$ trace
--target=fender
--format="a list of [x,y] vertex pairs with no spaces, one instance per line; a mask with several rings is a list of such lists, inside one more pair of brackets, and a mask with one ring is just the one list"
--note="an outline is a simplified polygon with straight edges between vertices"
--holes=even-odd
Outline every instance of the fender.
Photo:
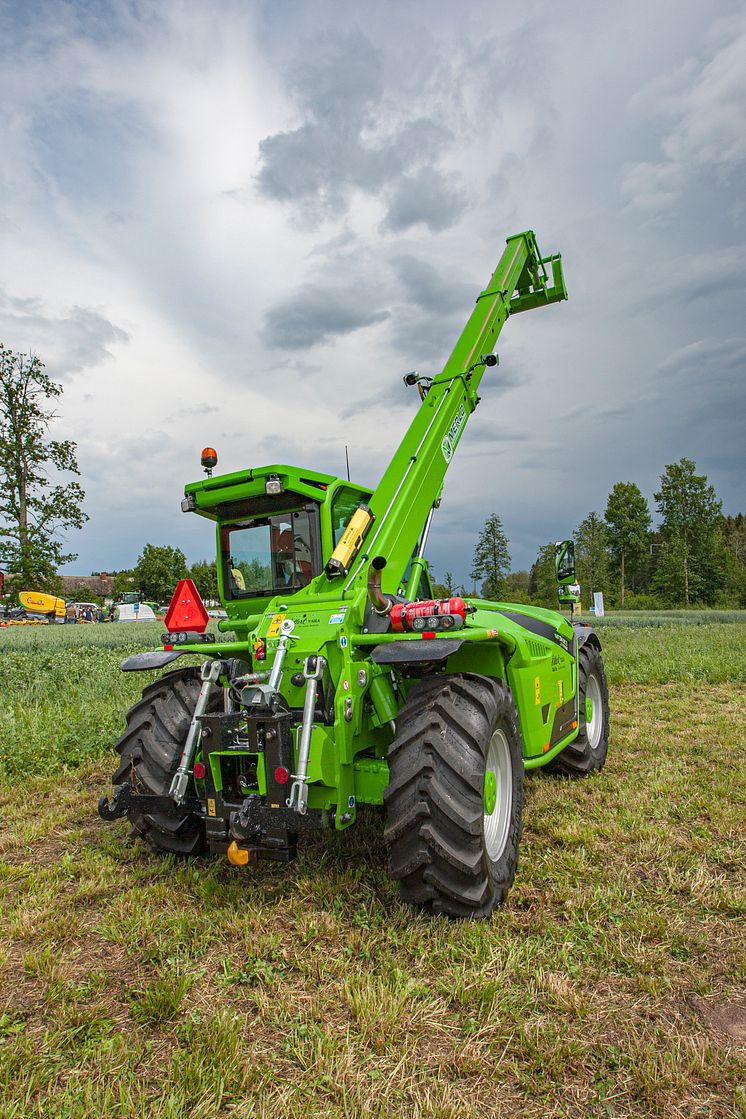
[[153,650],[132,655],[125,659],[121,665],[121,670],[126,672],[159,669],[185,654],[181,651]]
[[572,624],[575,634],[578,651],[584,644],[589,643],[593,645],[600,651],[601,647],[600,639],[589,623],[585,623],[573,620]]

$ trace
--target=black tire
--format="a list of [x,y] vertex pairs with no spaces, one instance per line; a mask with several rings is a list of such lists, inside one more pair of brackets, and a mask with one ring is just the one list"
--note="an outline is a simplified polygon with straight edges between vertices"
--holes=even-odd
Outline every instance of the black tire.
[[[188,731],[201,686],[198,668],[187,668],[168,673],[146,687],[140,700],[127,712],[127,728],[115,745],[122,759],[112,778],[114,786],[129,780],[135,791],[160,795],[168,795]],[[205,827],[201,817],[175,805],[172,812],[144,812],[134,808],[128,813],[133,835],[139,835],[153,850],[186,856],[200,854],[206,849]],[[214,695],[208,710],[219,709],[219,695]]]
[[[606,759],[608,749],[609,717],[608,689],[601,651],[595,644],[587,643],[579,650],[578,665],[579,732],[577,737],[566,747],[545,767],[547,772],[573,778],[584,777],[601,770]],[[587,699],[592,703],[592,716],[588,719]]]
[[[460,918],[487,918],[505,898],[516,873],[523,806],[523,757],[516,710],[509,689],[501,682],[473,674],[427,677],[412,688],[397,721],[397,735],[389,750],[390,783],[384,794],[387,816],[384,838],[390,849],[390,876],[399,882],[400,898],[427,911]],[[497,778],[492,810],[487,813],[485,785],[489,761]]]

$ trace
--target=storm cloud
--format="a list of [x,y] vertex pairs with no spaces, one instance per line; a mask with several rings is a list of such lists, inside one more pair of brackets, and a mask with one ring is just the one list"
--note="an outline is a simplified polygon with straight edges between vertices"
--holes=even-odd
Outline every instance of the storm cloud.
[[370,301],[363,291],[343,285],[313,284],[273,306],[267,313],[262,333],[266,346],[291,350],[308,348],[383,321],[389,316],[388,310],[371,308]]
[[440,0],[407,4],[254,4],[221,0],[103,0],[98,4],[7,4],[0,15],[0,125],[4,154],[0,209],[3,242],[0,338],[12,350],[39,352],[50,376],[65,383],[57,435],[77,440],[90,521],[72,542],[82,572],[134,563],[146,540],[183,545],[192,559],[212,554],[211,526],[178,512],[183,483],[199,475],[199,448],[216,445],[222,471],[283,460],[342,475],[348,444],[354,477],[375,485],[420,403],[400,378],[411,368],[431,376],[443,367],[510,235],[531,227],[545,252],[562,250],[570,301],[510,318],[499,341],[500,365],[483,376],[480,403],[452,462],[428,549],[437,569],[466,579],[474,539],[489,511],[503,517],[516,566],[529,567],[539,545],[567,534],[621,480],[635,480],[650,499],[664,465],[687,454],[715,485],[728,513],[745,509],[742,423],[746,362],[743,322],[746,228],[743,176],[746,159],[746,18],[735,0],[606,6],[586,2],[561,10],[546,0],[529,9],[477,0],[461,9]]
[[466,208],[467,198],[458,173],[445,173],[436,166],[439,155],[453,145],[454,137],[442,123],[425,117],[406,118],[400,111],[391,122],[391,106],[385,103],[382,54],[364,35],[357,31],[345,37],[336,36],[309,59],[293,65],[287,85],[303,122],[297,127],[268,136],[259,143],[260,167],[256,178],[260,195],[293,206],[302,218],[313,223],[328,218],[340,218],[348,211],[355,191],[381,198],[385,211],[381,229],[397,232],[421,223],[435,233],[454,225]]
[[38,353],[44,356],[52,371],[52,376],[65,380],[86,369],[93,368],[112,358],[114,347],[127,342],[129,337],[125,330],[111,322],[95,308],[74,306],[57,313],[50,312],[39,299],[10,296],[0,288],[0,339],[6,339],[8,347],[19,352]]

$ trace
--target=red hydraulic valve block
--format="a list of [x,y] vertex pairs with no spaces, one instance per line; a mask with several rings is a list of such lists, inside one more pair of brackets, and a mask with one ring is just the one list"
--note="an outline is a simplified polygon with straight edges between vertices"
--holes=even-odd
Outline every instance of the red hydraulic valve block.
[[472,612],[473,608],[469,607],[462,598],[455,597],[444,600],[431,600],[393,605],[390,614],[392,629],[396,632],[412,631],[417,632],[440,630],[451,630],[461,628],[464,624],[467,613]]

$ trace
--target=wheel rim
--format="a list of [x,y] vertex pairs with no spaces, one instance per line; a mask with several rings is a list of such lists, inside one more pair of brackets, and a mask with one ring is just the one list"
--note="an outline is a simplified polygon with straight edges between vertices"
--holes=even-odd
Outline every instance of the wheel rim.
[[489,857],[494,861],[502,855],[507,842],[512,808],[513,788],[511,754],[508,741],[504,731],[498,729],[493,733],[488,749],[485,769],[483,830],[486,849]]
[[592,674],[586,680],[586,700],[585,707],[586,729],[586,737],[592,749],[596,749],[600,745],[602,734],[602,718],[603,720],[601,690],[599,682],[596,676]]

